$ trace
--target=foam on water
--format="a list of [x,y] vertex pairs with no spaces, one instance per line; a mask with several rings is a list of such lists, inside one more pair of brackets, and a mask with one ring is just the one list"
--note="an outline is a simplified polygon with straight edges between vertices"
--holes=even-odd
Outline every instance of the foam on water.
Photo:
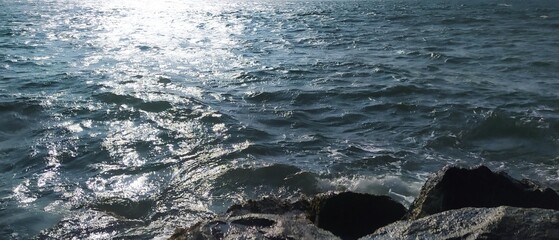
[[413,201],[415,196],[419,195],[419,190],[425,180],[424,178],[419,178],[414,180],[409,178],[405,180],[401,175],[381,176],[358,176],[354,175],[350,177],[343,177],[332,179],[320,179],[318,185],[320,190],[327,191],[351,191],[355,192],[389,196],[398,201],[408,207]]

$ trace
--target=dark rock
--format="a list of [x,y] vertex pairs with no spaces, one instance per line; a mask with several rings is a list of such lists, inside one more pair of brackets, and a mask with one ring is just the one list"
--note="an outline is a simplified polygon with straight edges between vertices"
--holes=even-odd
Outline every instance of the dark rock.
[[[559,194],[548,188],[542,188],[527,180],[520,181],[513,179],[504,173],[493,173],[486,167],[481,166],[471,169],[448,167],[438,172],[426,182],[407,215],[405,207],[386,196],[378,196],[347,192],[318,195],[311,200],[301,200],[293,203],[272,198],[267,198],[257,201],[252,200],[230,207],[226,214],[209,221],[199,223],[188,229],[178,229],[171,239],[339,239],[354,239],[371,234],[366,239],[453,239],[457,238],[478,239],[559,239],[559,212],[551,209],[559,209]],[[404,217],[408,220],[396,222]]]
[[309,218],[319,227],[330,231],[343,239],[355,239],[373,233],[376,229],[401,219],[406,212],[406,207],[386,196],[378,196],[348,192],[336,194],[329,194],[317,197],[311,201],[312,208]]
[[421,190],[420,194],[413,203],[406,218],[412,220],[448,210],[469,207],[486,207],[509,206],[528,208],[532,208],[559,209],[559,195],[551,189],[547,188],[544,189],[527,180],[519,181],[514,179],[503,173],[494,173],[485,166],[480,166],[476,168],[467,169],[452,167],[445,168],[437,173],[425,183]]
[[443,212],[416,220],[400,221],[389,225],[379,229],[373,234],[361,239],[501,239],[505,240],[512,239],[559,239],[559,211],[546,209],[528,208],[519,208],[502,206],[495,208],[465,208]]
[[178,229],[171,239],[316,239],[355,239],[372,233],[378,228],[398,220],[406,213],[405,207],[386,196],[378,196],[347,192],[337,194],[333,193],[316,196],[310,202],[304,199],[292,203],[272,198],[265,198],[261,200],[250,200],[244,203],[233,205],[227,210],[227,214],[207,222],[199,223],[188,229]]
[[190,239],[194,240],[219,239],[275,239],[279,240],[286,239],[340,239],[331,233],[317,227],[308,220],[304,214],[295,214],[287,213],[282,215],[270,214],[247,214],[239,216],[219,218],[208,222],[199,223],[188,229],[177,229],[170,239],[175,240],[183,240]]
[[239,219],[231,221],[231,223],[241,225],[247,226],[262,227],[269,227],[275,224],[276,224],[276,222],[272,220],[263,218],[245,218],[243,219]]

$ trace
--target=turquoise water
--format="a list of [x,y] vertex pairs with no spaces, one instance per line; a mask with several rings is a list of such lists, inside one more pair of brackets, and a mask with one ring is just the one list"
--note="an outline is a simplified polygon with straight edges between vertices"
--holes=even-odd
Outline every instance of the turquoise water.
[[506,171],[516,178],[530,178],[559,190],[559,3],[553,1],[414,1],[410,0],[334,1],[138,1],[84,0],[0,1],[0,239],[54,238],[101,239],[144,239],[168,237],[178,226],[188,226],[223,210],[233,202],[266,196],[293,198],[337,189],[388,195],[409,206],[429,174],[449,164],[465,166],[484,164],[496,171]]

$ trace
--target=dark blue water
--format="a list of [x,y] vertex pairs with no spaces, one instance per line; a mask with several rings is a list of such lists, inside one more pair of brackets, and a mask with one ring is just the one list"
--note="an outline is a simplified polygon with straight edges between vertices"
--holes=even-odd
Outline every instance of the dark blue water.
[[555,1],[402,1],[396,0],[348,1],[155,1],[0,0],[0,239],[52,238],[56,239],[165,238],[179,226],[186,227],[222,211],[233,202],[270,195],[291,198],[333,190],[344,190],[389,195],[405,204],[411,203],[429,174],[451,164],[466,166],[484,164],[497,171],[503,170],[518,178],[528,177],[559,190],[559,3]]

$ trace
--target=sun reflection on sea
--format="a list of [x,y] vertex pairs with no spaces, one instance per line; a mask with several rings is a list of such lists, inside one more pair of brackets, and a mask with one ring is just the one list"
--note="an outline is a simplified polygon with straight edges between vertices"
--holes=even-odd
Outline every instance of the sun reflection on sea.
[[[147,199],[169,198],[159,195],[171,186],[185,192],[169,200],[175,207],[157,206],[154,211],[184,211],[187,219],[192,211],[207,212],[210,180],[228,170],[229,165],[219,162],[222,156],[247,149],[249,142],[225,142],[230,138],[229,127],[222,114],[204,103],[204,98],[218,100],[219,93],[212,89],[210,96],[207,90],[211,85],[224,79],[232,79],[245,62],[234,50],[240,45],[239,37],[245,29],[244,20],[225,14],[232,3],[216,1],[126,1],[76,1],[67,6],[69,12],[75,9],[86,9],[85,14],[72,18],[54,16],[46,20],[45,29],[49,41],[59,41],[71,44],[78,53],[69,64],[75,72],[92,74],[83,81],[92,96],[85,97],[71,91],[60,92],[50,96],[45,108],[61,105],[68,107],[69,111],[55,114],[54,125],[38,145],[46,150],[45,169],[12,189],[13,196],[21,205],[40,204],[39,197],[31,189],[38,188],[48,192],[51,187],[63,200],[45,205],[44,210],[55,214],[110,198],[123,198],[135,201]],[[81,183],[67,182],[65,173],[78,166],[83,169]],[[100,213],[92,214],[88,209],[79,218],[96,218]],[[82,227],[101,226],[106,223],[94,221]],[[209,142],[220,142],[214,150],[207,146]],[[74,119],[80,111],[92,113]],[[187,193],[193,196],[182,196]]]
[[[185,1],[164,1],[160,2],[142,1],[103,1],[100,5],[93,7],[100,11],[118,13],[99,18],[99,30],[97,36],[90,42],[104,51],[98,56],[89,56],[90,61],[99,61],[99,58],[113,58],[116,62],[115,71],[132,67],[139,71],[143,68],[152,68],[147,70],[158,70],[162,72],[184,72],[179,70],[187,66],[185,70],[190,71],[190,76],[194,73],[211,73],[237,62],[237,56],[231,51],[238,42],[232,38],[236,35],[240,34],[244,27],[241,22],[229,18],[225,19],[220,14],[227,9],[228,4],[219,2]],[[212,65],[214,69],[207,69]]]

